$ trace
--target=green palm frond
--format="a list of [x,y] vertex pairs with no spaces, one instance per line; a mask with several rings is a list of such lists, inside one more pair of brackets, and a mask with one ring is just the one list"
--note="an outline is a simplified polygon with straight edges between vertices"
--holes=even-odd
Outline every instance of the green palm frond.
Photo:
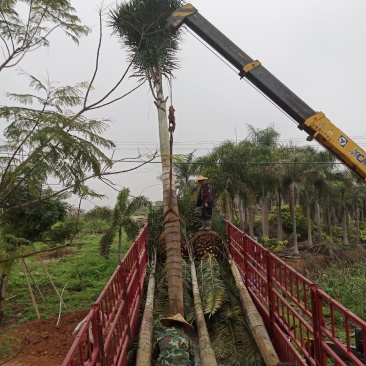
[[220,267],[218,261],[210,256],[204,258],[206,259],[200,261],[197,267],[197,275],[202,304],[204,314],[211,316],[220,308],[222,304],[224,299],[225,289],[225,285],[221,278]]
[[112,245],[115,234],[115,228],[112,226],[105,232],[100,240],[99,247],[100,256],[101,255],[107,258],[109,257],[110,249],[111,245]]
[[233,311],[229,309],[231,304],[226,303],[219,312],[213,325],[212,334],[214,334],[214,339],[212,343],[217,359],[225,363],[225,365],[238,366],[246,365],[247,366],[254,366],[264,365],[263,359],[253,338],[246,324],[242,313],[235,315],[237,308]]
[[140,230],[138,223],[130,218],[126,218],[123,222],[123,227],[128,239],[128,240],[132,240],[136,238],[139,232],[139,228]]
[[264,364],[262,357],[247,325],[245,319],[240,302],[238,290],[232,276],[227,262],[220,263],[221,275],[225,282],[225,293],[224,300],[220,308],[207,322],[210,332],[213,336],[212,343],[217,359],[221,364],[239,366],[243,365],[250,366],[263,366]]
[[173,11],[181,6],[183,2],[179,0],[161,1],[163,0],[134,0],[120,4],[113,10],[109,13],[110,19],[109,24],[121,40],[123,45],[128,49],[130,61],[133,61],[133,70],[135,75],[149,75],[152,68],[158,68],[166,75],[171,75],[174,70],[178,68],[178,61],[176,54],[180,37],[180,31],[172,33],[166,27],[166,19]]
[[169,316],[169,301],[168,296],[167,275],[167,271],[166,266],[161,266],[157,264],[156,271],[156,289],[154,301],[154,319],[159,319],[165,316]]
[[219,318],[219,316],[213,326],[213,330],[214,338],[212,344],[215,351],[215,354],[218,360],[225,362],[225,365],[247,365],[244,348],[245,338],[242,334],[242,330],[243,324],[240,318]]
[[180,217],[181,221],[181,235],[183,239],[187,242],[193,238],[194,234],[198,229],[201,225],[201,222],[199,218],[200,214],[195,205],[195,198],[194,196],[187,194],[177,196]]
[[232,196],[230,192],[226,189],[220,194],[217,205],[221,212],[224,213],[225,217],[228,218],[230,217],[230,214],[233,202]]
[[[159,237],[163,229],[163,206],[156,207],[151,207],[149,211],[148,218],[148,225],[149,229],[147,241],[147,248],[149,255],[154,251],[158,249]],[[158,262],[161,260],[158,258]]]
[[195,319],[195,310],[193,297],[192,286],[191,275],[190,264],[187,262],[183,260],[182,262],[183,278],[183,288],[184,294],[183,292],[184,308],[184,316],[186,320],[190,323],[192,323]]

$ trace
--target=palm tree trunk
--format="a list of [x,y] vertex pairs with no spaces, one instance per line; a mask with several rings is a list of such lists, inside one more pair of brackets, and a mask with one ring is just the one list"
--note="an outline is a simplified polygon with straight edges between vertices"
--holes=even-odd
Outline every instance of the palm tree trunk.
[[254,208],[255,207],[251,206],[249,208],[249,218],[248,222],[249,228],[249,236],[253,238],[254,238]]
[[296,205],[295,194],[296,184],[297,183],[293,182],[290,187],[291,205],[290,209],[292,218],[293,230],[293,251],[295,255],[299,254],[297,238],[297,230],[296,225],[297,227],[296,214]]
[[262,319],[255,306],[243,282],[238,269],[237,268],[234,261],[231,258],[229,261],[231,268],[232,273],[239,291],[240,297],[241,302],[248,326],[255,340],[259,350],[262,356],[266,366],[276,366],[281,365],[280,361],[271,341],[264,324]]
[[355,216],[356,216],[355,218],[356,224],[357,235],[359,238],[360,234],[360,230],[359,211],[358,202],[356,202],[356,212]]
[[216,366],[217,363],[214,352],[212,348],[206,325],[205,319],[202,307],[198,284],[196,270],[193,258],[190,255],[190,262],[193,295],[194,301],[196,320],[198,332],[200,357],[202,366]]
[[243,201],[241,197],[239,197],[238,205],[239,211],[240,224],[240,228],[243,232],[245,229],[245,215],[244,210]]
[[327,222],[328,233],[329,237],[329,241],[331,245],[333,244],[333,240],[332,223],[332,209],[333,211],[332,205],[330,199],[328,199],[326,204],[327,204],[326,214]]
[[150,272],[147,291],[146,301],[141,325],[140,330],[136,362],[136,366],[151,366],[151,356],[153,348],[153,309],[154,303],[155,281],[156,255],[155,252],[153,263],[152,261],[150,268]]
[[312,228],[311,211],[310,205],[308,202],[307,207],[307,226],[308,232],[307,245],[309,248],[313,247],[312,232]]
[[322,241],[321,232],[321,224],[320,209],[320,205],[318,199],[315,203],[316,216],[317,228],[317,244],[320,245],[321,245]]
[[248,216],[249,234],[250,237],[254,238],[254,212],[255,208],[254,197],[250,197],[249,199]]
[[244,211],[245,221],[246,225],[249,226],[249,220],[248,207],[247,202],[244,207]]
[[183,293],[182,261],[181,254],[180,225],[180,221],[174,180],[170,181],[170,171],[171,167],[169,135],[167,119],[167,112],[166,103],[163,92],[162,83],[162,76],[160,70],[158,70],[159,75],[155,82],[155,86],[157,94],[157,99],[155,102],[158,112],[159,132],[160,148],[162,164],[163,197],[164,219],[164,231],[165,231],[167,259],[166,263],[167,267],[169,306],[169,310],[170,314],[174,315],[178,313],[184,314]]
[[276,191],[276,208],[277,214],[277,239],[280,241],[284,240],[283,239],[282,217],[281,200],[281,193],[279,189],[277,190]]
[[263,198],[261,207],[262,215],[262,232],[264,237],[269,237],[269,220],[268,201],[268,197],[266,196],[264,197]]
[[347,208],[345,207],[343,207],[342,214],[342,222],[343,240],[343,245],[349,245],[347,229]]

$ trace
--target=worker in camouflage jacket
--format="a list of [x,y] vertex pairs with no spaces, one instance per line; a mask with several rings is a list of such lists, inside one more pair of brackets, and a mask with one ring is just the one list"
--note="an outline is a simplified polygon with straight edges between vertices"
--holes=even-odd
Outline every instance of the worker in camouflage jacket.
[[159,354],[156,365],[159,366],[176,366],[180,365],[185,366],[195,366],[194,353],[191,341],[189,337],[186,333],[193,330],[192,325],[185,321],[185,320],[181,314],[177,314],[174,316],[161,319],[161,323],[166,327],[164,331],[159,334],[157,338],[156,350]]

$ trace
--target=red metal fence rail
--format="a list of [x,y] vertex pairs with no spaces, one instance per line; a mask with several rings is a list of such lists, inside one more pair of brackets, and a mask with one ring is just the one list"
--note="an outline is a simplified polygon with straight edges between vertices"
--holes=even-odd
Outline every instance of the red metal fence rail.
[[364,345],[362,339],[366,339],[366,322],[351,312],[320,289],[313,283],[293,269],[277,257],[230,223],[226,222],[227,239],[230,253],[239,268],[246,286],[263,319],[270,336],[281,360],[291,362],[297,365],[346,365],[350,362],[355,365],[366,365],[364,358],[366,341]]
[[[241,273],[246,286],[263,319],[270,336],[281,360],[291,362],[297,366],[304,365],[324,366],[331,365],[346,365],[351,363],[358,366],[366,365],[364,358],[366,347],[362,340],[366,338],[366,322],[349,311],[307,279],[230,223],[226,222],[227,239],[229,250]],[[62,365],[66,366],[99,365],[97,366],[127,365],[128,346],[132,338],[138,335],[140,306],[145,277],[147,258],[146,247],[147,225],[141,232],[116,270],[86,317],[78,334]],[[355,337],[356,330],[359,341]]]
[[128,345],[133,337],[137,336],[139,327],[139,313],[145,277],[147,258],[146,243],[148,231],[147,225],[145,226],[126,254],[123,260],[108,282],[87,316],[83,321],[83,325],[79,331],[74,342],[61,366],[79,366],[88,365],[109,366],[113,365],[126,366],[127,362]]

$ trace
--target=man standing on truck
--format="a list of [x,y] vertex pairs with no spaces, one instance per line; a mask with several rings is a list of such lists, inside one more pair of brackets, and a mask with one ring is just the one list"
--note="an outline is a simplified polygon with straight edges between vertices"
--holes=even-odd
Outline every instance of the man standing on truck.
[[181,314],[161,319],[161,323],[167,328],[158,336],[155,352],[156,350],[159,354],[156,365],[159,366],[173,366],[177,365],[188,366],[195,366],[193,346],[187,333],[194,330],[193,326],[186,321]]
[[196,180],[201,187],[197,198],[196,205],[197,207],[201,207],[201,214],[200,218],[202,221],[202,226],[200,229],[210,230],[211,228],[212,217],[213,199],[213,194],[212,187],[206,182],[209,178],[199,175]]

